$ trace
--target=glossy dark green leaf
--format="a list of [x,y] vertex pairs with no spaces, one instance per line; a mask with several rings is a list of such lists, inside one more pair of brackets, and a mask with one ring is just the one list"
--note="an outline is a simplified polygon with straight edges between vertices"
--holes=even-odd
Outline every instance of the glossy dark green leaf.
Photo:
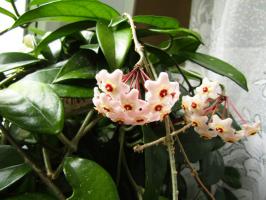
[[[161,188],[163,184],[165,177],[167,169],[168,161],[168,155],[164,146],[155,146],[153,147],[147,148],[144,153],[145,153],[145,190],[143,198],[144,200],[148,200],[152,199],[155,200],[159,198]],[[144,139],[144,143],[147,143],[152,141],[158,139],[151,127],[147,125],[143,126],[142,127],[143,135]]]
[[36,46],[35,51],[36,54],[39,54],[43,48],[47,47],[47,45],[51,42],[55,40],[63,37],[74,33],[85,29],[91,27],[95,25],[95,22],[87,21],[80,21],[82,22],[77,22],[65,25],[65,26],[59,28],[50,34],[40,41],[40,43]]
[[223,187],[218,187],[214,196],[216,200],[238,200],[238,198],[229,190]]
[[46,84],[54,90],[58,96],[63,97],[83,98],[89,98],[93,96],[93,93],[92,88],[89,88],[84,86],[61,84],[57,83],[53,84],[53,82],[55,78],[60,70],[60,68],[48,68],[46,69],[40,70],[31,74],[27,75],[23,80],[29,80],[39,82]]
[[[222,140],[218,137],[216,137],[210,140],[206,140],[200,137],[199,134],[194,131],[193,128],[189,128],[184,134],[180,134],[180,136],[179,137],[184,147],[186,153],[191,162],[196,162],[206,157],[207,154],[216,149],[224,144]],[[179,163],[184,163],[184,158],[182,154],[178,145],[176,144],[176,151],[175,157],[176,155],[176,161]]]
[[[171,54],[178,54],[180,52],[186,51],[191,52],[195,52],[201,43],[200,42],[200,41],[191,36],[181,36],[183,37],[178,37],[173,39],[172,41],[168,41],[162,44],[165,48],[166,47],[170,45],[170,47],[171,48],[167,49],[167,53]],[[173,42],[170,44],[168,43]]]
[[[32,0],[30,3],[31,6],[35,5],[39,5],[52,2],[57,1],[59,0],[57,0]],[[60,0],[61,1],[67,1],[65,0]]]
[[41,193],[27,193],[17,196],[5,199],[6,200],[55,200],[57,199],[47,194]]
[[94,78],[96,73],[96,67],[91,66],[93,65],[89,58],[87,53],[83,51],[82,51],[73,55],[68,61],[60,70],[55,79],[53,82],[54,83],[58,83],[66,80],[73,79],[85,79]]
[[199,176],[200,174],[201,179],[205,184],[206,185],[212,185],[216,183],[223,177],[224,171],[224,163],[222,155],[217,151],[214,151],[207,154],[206,155],[200,162],[200,171]]
[[24,53],[14,52],[10,52],[8,53],[4,53],[0,54],[0,72],[2,72],[17,68],[22,67],[36,63],[40,62],[41,61],[31,55]]
[[1,191],[9,186],[21,178],[28,173],[31,169],[28,164],[24,164],[25,163],[17,165],[16,165],[5,168],[0,169],[0,191]]
[[66,1],[57,1],[46,4],[34,9],[29,11],[25,13],[17,20],[13,26],[13,28],[33,21],[47,20],[68,21],[72,21],[95,20],[110,20],[114,17],[118,16],[119,14],[118,12],[109,6],[98,1],[92,0],[70,0]]
[[20,164],[24,162],[23,158],[20,156],[15,148],[9,145],[0,145],[0,169],[5,168],[11,166]]
[[38,82],[25,80],[17,82],[9,87],[0,91],[0,111],[1,115],[25,130],[32,131],[39,133],[48,134],[56,134],[60,133],[63,127],[64,119],[63,105],[60,99],[56,94],[50,87],[45,84]]
[[116,16],[118,17],[113,18],[108,26],[110,27],[114,27],[128,20],[127,19],[125,16]]
[[241,87],[247,91],[248,91],[247,82],[245,77],[242,72],[241,72],[237,69],[231,65],[219,59],[205,54],[199,53],[194,53],[190,52],[190,53],[187,52],[183,54],[191,61],[198,64],[203,67],[216,73],[227,77],[236,83]]
[[0,13],[12,18],[15,20],[16,20],[16,16],[14,14],[7,10],[1,7],[0,8]]
[[100,21],[102,22],[97,22],[96,29],[96,30],[98,41],[108,63],[111,68],[118,68],[122,66],[123,64],[132,41],[132,36],[130,27],[126,23],[124,26],[120,26],[115,29],[108,27],[108,23],[104,22]]
[[82,49],[88,49],[94,51],[97,55],[98,53],[100,48],[99,44],[86,44],[88,45],[83,45],[79,47]]
[[98,200],[104,199],[105,200],[118,200],[119,198],[116,187],[111,177],[101,166],[96,163],[92,161],[80,158],[75,158],[67,157],[64,163],[64,172],[67,179],[69,183],[73,188],[73,192],[72,196],[67,199],[70,200],[79,200],[83,199]]
[[224,175],[222,179],[226,184],[233,188],[237,189],[241,188],[241,176],[239,172],[236,168],[228,166],[225,167]]
[[164,16],[146,15],[138,15],[133,17],[134,22],[146,24],[152,26],[153,26],[164,29],[178,28],[179,26],[179,25],[178,21],[174,18]]

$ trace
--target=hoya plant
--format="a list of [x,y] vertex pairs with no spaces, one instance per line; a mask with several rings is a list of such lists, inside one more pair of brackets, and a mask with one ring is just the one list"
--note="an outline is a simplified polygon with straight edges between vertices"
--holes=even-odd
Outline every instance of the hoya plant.
[[[248,90],[245,76],[235,67],[217,58],[197,52],[198,47],[203,44],[199,33],[181,27],[176,19],[164,16],[143,15],[131,16],[125,13],[120,13],[111,7],[95,0],[31,0],[26,13],[18,13],[15,2],[11,0],[14,11],[10,11],[0,8],[1,13],[14,19],[14,25],[0,34],[21,26],[29,35],[25,36],[24,41],[28,52],[8,52],[0,54],[0,128],[1,132],[0,159],[0,199],[21,200],[41,199],[98,200],[111,200],[124,199],[128,200],[201,199],[237,199],[228,188],[241,188],[240,175],[236,169],[225,165],[219,150],[225,143],[234,143],[248,136],[255,134],[259,129],[259,123],[247,123],[228,96],[223,85],[195,71],[188,70],[184,64],[187,60],[197,64],[198,69],[203,67],[229,79],[237,84],[240,89]],[[55,31],[49,32],[36,28],[36,23],[41,20],[63,22]],[[148,43],[147,37],[161,35],[165,38],[153,44]],[[191,196],[191,186],[194,182],[197,191]],[[240,123],[236,123],[232,116],[232,112]]]

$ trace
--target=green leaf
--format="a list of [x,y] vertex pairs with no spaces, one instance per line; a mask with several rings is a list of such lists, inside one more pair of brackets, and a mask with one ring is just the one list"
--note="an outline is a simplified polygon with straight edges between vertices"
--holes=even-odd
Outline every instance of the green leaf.
[[222,177],[224,173],[224,163],[222,155],[217,151],[213,151],[213,152],[208,153],[202,160],[200,163],[200,172],[199,174],[204,183],[209,186],[214,184],[218,182]]
[[222,179],[224,182],[225,183],[231,187],[237,189],[241,188],[241,176],[239,172],[236,168],[228,166],[225,167],[224,175]]
[[0,8],[0,13],[1,13],[14,19],[15,21],[17,18],[14,14],[7,10],[1,7]]
[[[165,179],[167,168],[168,155],[164,146],[155,146],[153,147],[147,148],[145,151],[145,190],[143,198],[145,200],[154,200],[158,199],[160,194],[161,188]],[[155,134],[152,128],[147,125],[143,126],[142,125],[142,130],[144,138],[144,143],[147,143],[152,141],[158,139],[158,138]]]
[[92,89],[87,87],[75,85],[59,84],[53,84],[53,82],[55,78],[60,70],[60,68],[45,68],[47,69],[40,70],[24,77],[23,80],[29,80],[43,83],[47,85],[52,88],[57,95],[61,97],[65,97],[82,98],[89,98],[93,96],[93,92]]
[[79,200],[83,199],[98,200],[102,199],[107,200],[118,200],[119,198],[116,187],[111,177],[101,166],[96,163],[92,161],[80,158],[73,158],[69,157],[65,159],[64,166],[64,172],[67,179],[73,189],[73,193],[71,197],[68,198],[68,200]]
[[0,191],[1,191],[9,186],[21,178],[28,173],[31,169],[28,164],[23,163],[23,164],[16,165],[9,167],[0,169]]
[[100,46],[98,45],[100,44],[88,44],[80,46],[81,49],[88,49],[93,51],[97,54],[98,54]]
[[120,26],[115,29],[108,27],[108,23],[102,21],[98,21],[96,25],[96,31],[99,44],[104,54],[107,61],[111,68],[118,68],[122,66],[123,64],[132,41],[132,35],[131,30],[128,24],[126,24],[122,26]]
[[17,196],[5,199],[6,200],[37,200],[35,199],[42,200],[56,200],[55,198],[49,195],[41,193],[27,193]]
[[70,0],[66,1],[57,1],[46,4],[25,13],[14,23],[13,28],[30,22],[44,20],[70,21],[96,20],[110,20],[114,17],[118,16],[119,14],[118,12],[109,6],[97,1],[91,0]]
[[65,26],[59,28],[53,32],[51,33],[43,39],[40,42],[34,50],[36,54],[39,54],[43,48],[47,47],[48,44],[60,38],[74,33],[85,29],[91,27],[95,25],[95,22],[87,21],[80,21],[82,22],[77,22],[65,25]]
[[0,169],[8,167],[13,165],[17,165],[23,163],[24,161],[22,157],[20,156],[15,148],[9,145],[0,145]]
[[73,79],[90,79],[95,77],[96,71],[96,67],[92,67],[92,65],[93,65],[88,56],[87,52],[81,51],[72,56],[68,61],[61,69],[53,82],[54,83],[58,83],[66,80]]
[[[48,3],[50,3],[54,1],[59,1],[57,0],[33,0],[30,2],[30,6],[43,4]],[[62,1],[67,1],[65,0],[59,0]]]
[[4,53],[0,54],[0,72],[4,72],[9,70],[21,67],[24,67],[28,65],[34,64],[39,62],[41,61],[31,55],[24,53],[14,52],[10,52],[8,53]]
[[200,42],[200,41],[191,36],[181,36],[183,37],[174,38],[172,42],[172,44],[168,44],[172,41],[168,41],[166,42],[161,44],[160,46],[166,46],[170,45],[170,47],[171,48],[167,49],[167,53],[172,54],[178,54],[180,52],[186,51],[191,52],[195,52],[201,43]]
[[55,93],[52,89],[45,84],[39,82],[29,81],[19,81],[5,89],[0,91],[0,113],[1,115],[25,130],[32,131],[39,133],[48,134],[56,134],[60,133],[63,127],[64,119],[63,105],[59,97]]
[[179,26],[179,24],[177,20],[173,18],[169,17],[162,16],[146,15],[140,15],[138,16],[134,16],[133,18],[134,22],[141,23],[153,26],[164,29],[178,28]]
[[128,20],[127,19],[125,16],[118,16],[113,18],[108,26],[110,27],[114,27],[117,26],[122,23]]
[[248,91],[247,82],[245,76],[237,69],[231,65],[217,58],[207,55],[200,53],[189,53],[187,52],[183,54],[191,61],[200,65],[205,68],[223,76],[225,76],[227,77],[236,83],[241,87],[247,91]]

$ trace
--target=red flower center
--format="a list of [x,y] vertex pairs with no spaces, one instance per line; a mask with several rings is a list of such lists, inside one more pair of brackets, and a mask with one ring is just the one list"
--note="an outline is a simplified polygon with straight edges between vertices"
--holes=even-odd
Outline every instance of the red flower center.
[[168,92],[166,89],[162,89],[159,94],[160,94],[160,97],[163,97],[167,96]]
[[194,121],[192,122],[192,126],[193,126],[197,127],[198,125],[198,123]]
[[113,88],[111,84],[106,84],[105,87],[108,92],[112,92],[113,90]]
[[144,122],[144,119],[137,119],[136,122],[139,123]]
[[216,131],[222,133],[225,131],[223,129],[219,127],[220,128],[216,128]]
[[156,110],[154,111],[161,111],[162,109],[162,105],[156,105],[154,109]]
[[132,110],[132,106],[128,104],[127,104],[123,106],[125,107],[124,108],[127,110]]
[[208,92],[208,87],[203,87],[203,92]]
[[106,107],[103,107],[104,110],[108,112],[110,112],[110,109]]
[[119,124],[121,124],[125,123],[121,120],[115,121]]
[[194,102],[192,102],[191,105],[192,108],[195,109],[197,108],[197,104]]

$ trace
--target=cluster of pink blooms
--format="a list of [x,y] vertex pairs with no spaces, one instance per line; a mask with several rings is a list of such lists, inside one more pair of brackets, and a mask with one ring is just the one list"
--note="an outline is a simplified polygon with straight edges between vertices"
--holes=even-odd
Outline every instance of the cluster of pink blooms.
[[[258,122],[251,125],[246,122],[236,109],[232,102],[226,96],[222,95],[222,91],[221,87],[218,82],[209,81],[207,78],[204,78],[202,84],[196,88],[196,93],[193,97],[189,96],[182,96],[182,107],[185,113],[185,120],[190,123],[194,126],[194,130],[201,136],[206,139],[210,139],[214,137],[219,136],[226,142],[234,142],[238,141],[244,137],[252,135],[259,131],[260,125]],[[229,117],[228,108],[230,105],[236,113],[240,118],[242,122],[242,130],[237,130],[232,127],[233,120]]]
[[[154,81],[149,78],[141,68],[136,67],[130,73],[123,75],[122,71],[118,69],[111,73],[106,70],[102,70],[96,75],[97,85],[99,86],[94,88],[94,93],[93,102],[97,111],[115,122],[128,125],[142,125],[151,122],[162,120],[171,112],[171,109],[178,99],[180,94],[178,82],[170,82],[169,79],[168,74],[164,72],[160,73],[158,79]],[[145,100],[142,99],[141,91],[145,91]]]

